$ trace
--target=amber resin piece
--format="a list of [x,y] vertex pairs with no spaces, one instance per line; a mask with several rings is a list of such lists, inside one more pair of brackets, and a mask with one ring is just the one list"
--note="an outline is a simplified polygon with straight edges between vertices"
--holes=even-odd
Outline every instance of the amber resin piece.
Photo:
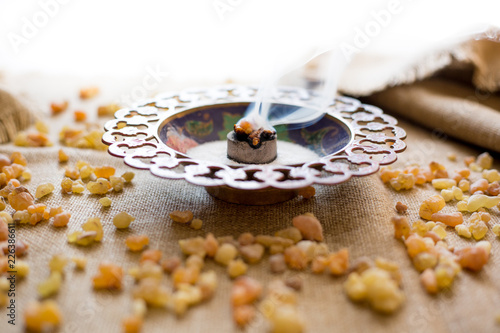
[[234,131],[238,140],[243,141],[247,141],[251,147],[255,148],[259,148],[263,141],[274,140],[276,137],[276,131],[269,129],[264,129],[263,127],[255,128],[248,120],[242,120],[234,125]]

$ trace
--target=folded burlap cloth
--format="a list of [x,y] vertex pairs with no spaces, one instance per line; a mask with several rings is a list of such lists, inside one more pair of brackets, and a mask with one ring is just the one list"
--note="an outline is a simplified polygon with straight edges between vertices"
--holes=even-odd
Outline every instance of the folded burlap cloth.
[[359,97],[365,102],[379,106],[387,112],[406,119],[432,130],[439,135],[446,135],[481,147],[487,150],[500,152],[500,89],[500,52],[499,33],[490,33],[475,37],[449,48],[434,51],[421,57],[407,57],[389,56],[379,57],[368,54],[360,54],[355,57],[344,74],[339,87],[345,93]]
[[0,143],[6,143],[14,140],[18,131],[25,129],[33,122],[33,116],[29,109],[16,98],[6,91],[0,89]]

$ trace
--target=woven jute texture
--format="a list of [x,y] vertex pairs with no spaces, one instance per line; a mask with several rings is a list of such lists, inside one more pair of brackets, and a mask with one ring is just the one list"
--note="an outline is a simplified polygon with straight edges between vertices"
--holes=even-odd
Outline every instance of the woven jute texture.
[[[299,307],[306,320],[307,332],[490,332],[496,329],[495,318],[499,308],[500,243],[490,231],[487,238],[493,245],[491,260],[481,273],[475,274],[463,272],[450,290],[433,297],[426,294],[419,283],[418,274],[413,268],[402,243],[394,239],[390,217],[395,214],[394,206],[398,199],[408,204],[410,221],[417,219],[419,202],[436,191],[428,185],[402,193],[396,193],[383,184],[377,175],[352,180],[337,186],[317,186],[317,195],[310,200],[296,199],[280,204],[262,207],[229,204],[210,197],[203,188],[190,185],[183,181],[173,181],[156,178],[146,171],[137,171],[132,185],[126,187],[122,194],[109,194],[114,204],[108,209],[101,208],[97,197],[88,194],[78,195],[62,195],[59,190],[40,201],[50,206],[61,205],[73,215],[67,228],[55,228],[44,222],[36,226],[18,226],[17,237],[26,240],[31,246],[26,259],[31,268],[30,276],[16,285],[17,320],[15,328],[7,324],[5,309],[1,309],[0,332],[22,332],[22,315],[24,306],[37,295],[35,286],[49,275],[48,262],[53,254],[63,253],[69,256],[84,255],[88,258],[88,266],[83,273],[67,267],[62,289],[54,298],[61,307],[64,317],[61,332],[119,332],[121,319],[131,311],[131,299],[132,278],[126,277],[122,292],[97,292],[92,290],[91,279],[101,261],[107,260],[121,265],[126,269],[136,264],[139,256],[126,250],[124,240],[129,234],[146,234],[151,238],[150,248],[158,248],[166,255],[179,253],[177,242],[181,239],[213,232],[216,236],[229,235],[237,236],[246,230],[255,234],[271,234],[277,230],[290,226],[292,217],[305,212],[313,212],[323,224],[327,243],[333,251],[347,246],[353,258],[382,256],[401,265],[406,302],[399,312],[389,316],[376,314],[365,306],[352,304],[341,291],[345,277],[315,276],[308,273],[289,272],[285,274],[300,274],[304,279],[304,287],[299,297]],[[229,296],[231,284],[222,267],[208,262],[208,269],[215,269],[219,277],[219,287],[213,299],[192,309],[180,320],[166,310],[152,309],[147,316],[143,332],[227,332],[238,331],[232,323]],[[436,137],[430,132],[404,122],[400,125],[408,131],[408,150],[400,155],[399,165],[410,163],[426,163],[432,160],[444,162],[451,169],[461,167],[463,162],[449,162],[443,157],[449,152],[455,152],[459,159],[479,152],[452,141]],[[20,149],[5,144],[0,150],[5,154],[19,149],[28,159],[34,178],[25,185],[33,192],[38,184],[45,182],[59,184],[63,176],[63,166],[57,163],[57,148]],[[103,220],[105,236],[102,243],[85,248],[69,245],[66,241],[66,233],[79,228],[86,219],[97,215]],[[122,160],[108,156],[106,152],[66,149],[70,156],[70,163],[81,159],[96,165],[108,164],[116,167],[119,173],[129,169]],[[167,214],[176,209],[193,211],[195,216],[204,220],[203,230],[195,231],[185,225],[173,224]],[[111,223],[112,217],[119,211],[126,211],[137,218],[128,230],[118,232]],[[269,273],[266,260],[250,268],[249,275],[266,283],[276,277]],[[458,247],[470,245],[475,242],[461,239],[450,229],[447,242]],[[247,331],[260,332],[267,330],[265,322],[260,315]],[[500,223],[499,210],[492,209],[493,223]],[[445,210],[453,210],[450,204]]]
[[[184,182],[156,178],[147,171],[136,171],[136,179],[120,193],[109,193],[113,203],[109,209],[102,208],[98,201],[99,197],[88,194],[64,195],[59,190],[65,167],[57,162],[57,146],[49,148],[20,148],[9,145],[0,145],[0,152],[8,154],[15,150],[21,151],[27,158],[34,177],[24,185],[33,193],[39,184],[49,182],[56,184],[55,192],[39,201],[50,206],[62,206],[73,215],[67,228],[55,228],[45,222],[32,226],[18,226],[16,235],[31,245],[25,260],[30,264],[30,275],[16,285],[16,327],[7,323],[6,309],[0,309],[0,332],[23,332],[23,309],[29,301],[37,298],[36,286],[49,275],[48,262],[54,254],[64,253],[68,256],[86,256],[89,264],[83,273],[67,266],[62,289],[54,298],[60,306],[65,320],[59,332],[120,332],[121,319],[131,312],[131,291],[134,281],[127,275],[122,292],[93,291],[91,281],[101,261],[111,261],[123,266],[125,271],[138,263],[139,254],[129,253],[124,244],[125,237],[132,234],[147,234],[151,239],[149,248],[161,250],[164,255],[180,254],[178,243],[180,239],[213,233],[217,236],[232,235],[236,237],[241,233],[268,234],[289,226],[293,217],[306,212],[313,212],[323,224],[326,242],[332,251],[347,246],[353,259],[363,256],[374,258],[380,256],[398,263],[401,268],[406,301],[400,311],[388,316],[376,314],[366,306],[351,303],[342,291],[343,277],[320,276],[290,271],[286,275],[300,274],[304,281],[303,291],[299,293],[299,308],[306,321],[307,332],[491,332],[498,329],[494,321],[500,310],[500,256],[500,242],[490,231],[486,237],[493,245],[490,261],[480,273],[461,272],[451,289],[434,296],[428,296],[420,285],[418,272],[414,269],[402,243],[393,238],[393,229],[390,219],[395,213],[394,205],[399,200],[409,205],[408,217],[412,222],[418,218],[418,207],[423,199],[437,192],[428,185],[398,194],[382,183],[377,175],[354,179],[336,186],[316,186],[317,196],[308,200],[298,198],[281,204],[257,207],[229,204],[210,197],[204,189]],[[476,121],[464,120],[461,126],[444,133],[446,116],[433,113],[448,112],[444,107],[418,115],[424,108],[419,103],[447,105],[455,99],[421,93],[429,83],[423,83],[413,90],[407,89],[401,95],[414,93],[415,98],[405,103],[393,96],[391,102],[408,110],[407,120],[399,123],[408,133],[406,152],[399,155],[398,166],[414,163],[425,165],[434,160],[444,163],[451,170],[463,167],[462,158],[482,152],[450,138],[467,135],[458,131],[465,127],[472,142],[485,147],[496,147],[487,131],[500,123],[492,123],[490,116],[497,116],[490,108],[478,107],[470,111]],[[146,316],[143,332],[240,332],[232,322],[229,296],[231,283],[224,268],[208,261],[205,269],[214,269],[220,279],[214,299],[191,309],[180,319],[166,310],[151,309]],[[68,232],[79,229],[82,223],[92,216],[99,216],[104,223],[104,240],[85,248],[67,244],[66,237]],[[70,157],[70,165],[81,159],[97,166],[106,164],[116,166],[118,175],[131,169],[120,159],[112,157],[105,152],[64,148]],[[174,210],[190,210],[204,222],[203,229],[196,231],[187,226],[173,223],[167,214]],[[267,256],[261,263],[251,266],[248,273],[266,284],[274,278],[283,278],[269,273]],[[136,217],[129,230],[116,230],[112,223],[112,217],[123,210]],[[458,248],[476,243],[461,239],[450,228],[446,241]],[[248,328],[248,332],[263,332],[268,329],[265,320],[260,315]],[[492,225],[500,222],[500,211],[496,207],[492,212]],[[445,160],[448,152],[457,153],[458,162]],[[430,130],[415,126],[417,122],[426,125]],[[60,128],[56,118],[50,125]],[[455,210],[450,203],[445,211]]]

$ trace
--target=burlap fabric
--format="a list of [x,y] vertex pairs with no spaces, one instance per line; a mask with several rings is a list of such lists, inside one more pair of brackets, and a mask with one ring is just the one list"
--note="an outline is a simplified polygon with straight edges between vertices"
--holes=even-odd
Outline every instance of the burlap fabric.
[[[120,332],[121,319],[130,313],[133,279],[127,275],[122,292],[95,292],[90,283],[100,262],[105,260],[117,263],[127,269],[137,264],[139,256],[126,250],[124,239],[131,234],[146,234],[151,238],[150,248],[159,248],[165,255],[180,254],[177,240],[213,232],[216,236],[235,235],[248,231],[257,234],[271,234],[290,225],[293,216],[312,211],[323,223],[326,241],[332,251],[347,246],[353,259],[363,256],[375,257],[380,256],[397,262],[401,266],[406,301],[401,309],[393,315],[385,316],[374,313],[368,307],[351,303],[341,289],[346,277],[319,276],[291,271],[285,274],[300,274],[304,279],[304,289],[299,295],[299,308],[306,321],[307,332],[490,332],[496,330],[495,317],[500,311],[500,281],[496,278],[500,273],[499,242],[490,231],[486,237],[493,245],[491,260],[479,274],[462,272],[451,289],[436,296],[428,296],[419,284],[419,277],[407,255],[403,244],[393,238],[393,229],[390,219],[395,213],[394,205],[399,200],[409,204],[408,218],[412,221],[418,219],[418,208],[421,200],[437,192],[428,185],[398,194],[382,183],[377,175],[351,180],[338,186],[317,186],[317,195],[310,200],[296,199],[277,205],[258,207],[229,204],[212,198],[201,188],[184,182],[156,178],[147,171],[136,171],[136,178],[122,193],[110,194],[113,204],[109,209],[103,209],[94,195],[62,195],[59,186],[65,167],[57,162],[58,143],[53,148],[21,148],[6,144],[0,146],[0,152],[8,154],[15,150],[21,151],[28,159],[28,167],[33,171],[33,179],[25,184],[33,194],[38,184],[49,182],[56,184],[56,191],[40,201],[50,206],[61,205],[73,215],[67,228],[54,228],[45,222],[34,226],[18,226],[17,236],[30,244],[29,254],[24,258],[30,265],[31,273],[16,286],[16,327],[7,324],[6,309],[0,309],[0,332],[23,332],[22,314],[26,304],[37,297],[36,286],[49,275],[48,261],[54,254],[83,255],[88,258],[88,266],[83,273],[67,267],[62,289],[54,298],[62,309],[64,320],[60,332]],[[213,299],[192,309],[180,320],[166,310],[152,309],[147,315],[143,332],[228,332],[239,331],[232,322],[229,296],[231,284],[223,268],[209,261],[206,269],[214,269],[219,277],[219,286]],[[440,161],[452,170],[463,166],[462,157],[483,152],[442,135],[443,126],[428,123],[429,131],[415,125],[416,117],[399,123],[408,133],[407,150],[399,155],[398,166],[410,163],[427,164],[433,160]],[[86,248],[69,245],[66,241],[67,232],[79,229],[86,218],[101,216],[105,234],[102,242]],[[39,82],[19,79],[19,83],[28,82],[32,85],[29,93],[41,108],[54,99],[73,94],[82,83],[60,85],[61,90],[49,88],[52,81],[47,78]],[[66,148],[71,164],[81,159],[96,165],[110,164],[116,167],[118,174],[130,170],[121,159],[111,157],[105,152]],[[196,231],[185,225],[173,224],[167,214],[176,209],[193,211],[195,216],[205,221],[202,230]],[[137,218],[128,230],[117,231],[110,220],[119,211],[126,211]],[[248,274],[264,282],[283,277],[269,274],[267,256],[262,263],[250,267]],[[50,119],[52,137],[56,142],[58,130],[71,119],[71,113]],[[458,237],[450,228],[447,240],[450,244],[460,247],[476,243]],[[496,125],[487,120],[473,128],[472,135],[480,140],[485,127]],[[268,328],[260,315],[247,331],[262,332]],[[466,124],[471,125],[469,118],[459,117],[456,121],[457,130]],[[500,213],[496,207],[492,212],[493,220],[488,224],[500,223]],[[450,151],[457,154],[459,162],[449,162],[445,157]],[[478,119],[489,118],[479,113],[487,109],[479,108],[474,113]],[[90,105],[72,101],[73,105],[90,110]],[[432,102],[447,104],[440,97],[436,96]],[[113,96],[103,96],[99,103],[109,100]],[[455,209],[450,205],[445,210]]]
[[[91,280],[100,262],[106,260],[122,265],[126,269],[137,264],[139,256],[126,250],[124,239],[131,234],[146,234],[151,238],[150,248],[159,248],[165,255],[180,254],[177,240],[213,232],[216,236],[231,235],[236,236],[247,231],[256,234],[268,234],[291,225],[292,216],[312,211],[323,224],[326,241],[332,251],[347,246],[353,259],[362,256],[383,257],[398,263],[401,267],[406,300],[403,307],[393,315],[385,316],[374,313],[368,307],[351,303],[341,289],[346,277],[317,276],[307,273],[289,272],[285,274],[301,274],[305,285],[299,296],[299,308],[306,321],[307,332],[491,332],[498,329],[494,321],[500,310],[500,279],[500,243],[490,231],[486,239],[493,244],[491,260],[479,274],[461,272],[451,289],[436,296],[428,296],[419,284],[419,276],[407,255],[403,244],[393,238],[393,229],[390,219],[395,213],[394,204],[399,200],[409,204],[409,220],[417,220],[420,201],[437,192],[428,185],[398,194],[382,183],[377,175],[352,180],[337,186],[317,186],[317,195],[310,200],[296,199],[277,205],[257,207],[230,204],[211,198],[204,189],[183,182],[156,178],[146,171],[136,171],[136,179],[122,193],[110,194],[113,204],[109,209],[102,208],[97,197],[90,195],[64,195],[58,190],[40,201],[51,206],[61,205],[73,215],[67,228],[55,228],[44,222],[36,226],[18,226],[17,236],[27,241],[31,247],[25,259],[31,266],[30,275],[16,286],[16,327],[7,324],[6,309],[0,309],[0,332],[18,332],[23,330],[22,312],[26,304],[37,297],[36,285],[49,275],[48,262],[53,254],[86,255],[89,264],[83,273],[67,267],[62,289],[54,298],[61,307],[65,319],[60,332],[119,332],[121,319],[131,311],[133,279],[127,275],[122,292],[97,292],[92,289]],[[232,322],[229,297],[231,284],[224,268],[209,262],[206,268],[215,270],[219,277],[219,286],[213,299],[192,309],[180,320],[166,310],[152,309],[147,315],[143,332],[232,332],[238,330]],[[408,150],[399,156],[398,166],[410,163],[426,164],[432,160],[440,161],[452,170],[463,166],[462,157],[481,152],[470,147],[403,121],[399,124],[408,132]],[[57,162],[57,148],[20,148],[2,144],[0,151],[5,154],[19,149],[27,158],[34,177],[26,185],[33,194],[37,185],[44,182],[60,183],[65,168]],[[85,248],[66,243],[66,233],[79,228],[91,216],[101,216],[105,234],[102,243]],[[110,157],[106,152],[72,149],[65,149],[70,156],[70,164],[83,159],[94,165],[110,164],[117,168],[119,174],[129,169],[121,159]],[[193,211],[195,216],[205,221],[202,230],[194,231],[187,226],[172,223],[167,214],[176,209]],[[128,230],[117,231],[110,220],[119,211],[126,211],[137,218]],[[267,256],[261,263],[250,267],[248,274],[264,282],[281,277],[269,274]],[[447,240],[450,244],[460,247],[476,243],[459,237],[450,229]],[[261,315],[248,328],[248,332],[263,332],[268,328]],[[495,208],[490,226],[500,222],[500,212]],[[450,151],[457,154],[458,162],[447,161],[445,157]],[[481,138],[481,127],[474,132]],[[445,210],[455,209],[450,205]]]
[[5,143],[13,141],[18,131],[25,129],[30,125],[33,119],[32,114],[28,108],[18,101],[19,100],[0,88],[0,106],[1,110],[0,125],[0,143]]
[[404,117],[427,128],[487,149],[500,152],[500,96],[477,89],[472,86],[440,78],[433,78],[411,84],[393,87],[367,97],[365,101],[379,106],[385,110],[398,116]]
[[[363,101],[379,106],[388,112],[407,119],[431,130],[489,150],[500,152],[500,70],[500,44],[498,40],[498,28],[493,27],[479,35],[469,36],[435,45],[419,52],[379,53],[366,50],[356,55],[345,69],[339,83],[339,88],[342,92],[353,96],[363,96]],[[315,82],[321,78],[306,70],[304,76],[309,81]],[[326,59],[319,57],[312,62],[313,68]]]

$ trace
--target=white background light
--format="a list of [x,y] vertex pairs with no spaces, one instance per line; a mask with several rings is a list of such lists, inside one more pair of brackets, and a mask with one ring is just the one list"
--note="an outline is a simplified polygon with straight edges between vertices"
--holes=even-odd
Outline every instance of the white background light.
[[[0,70],[7,72],[39,71],[84,76],[106,75],[118,77],[132,75],[143,71],[146,65],[159,65],[170,72],[172,80],[218,82],[229,78],[245,82],[259,82],[279,62],[295,63],[318,48],[353,42],[357,29],[363,30],[367,23],[374,20],[373,14],[388,8],[392,1],[370,0],[360,1],[220,0],[162,1],[144,0],[140,1],[56,0],[20,1],[0,0]],[[443,47],[461,37],[500,22],[500,3],[496,1],[419,1],[399,0],[400,13],[391,17],[388,25],[382,28],[363,51],[378,53],[412,53],[423,52],[438,45]],[[26,20],[35,24],[51,3],[54,14],[44,25],[43,19],[33,36],[22,36]],[[12,42],[14,34],[24,38],[17,51]]]

